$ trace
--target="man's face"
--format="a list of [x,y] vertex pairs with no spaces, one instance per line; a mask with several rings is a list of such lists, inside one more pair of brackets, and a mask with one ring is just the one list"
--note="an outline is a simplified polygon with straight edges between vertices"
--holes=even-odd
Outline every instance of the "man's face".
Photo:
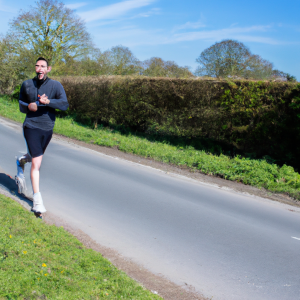
[[51,67],[49,66],[48,68],[47,63],[47,62],[43,60],[40,60],[36,62],[35,69],[37,75],[39,80],[41,80],[45,78],[47,74],[47,73],[51,71]]

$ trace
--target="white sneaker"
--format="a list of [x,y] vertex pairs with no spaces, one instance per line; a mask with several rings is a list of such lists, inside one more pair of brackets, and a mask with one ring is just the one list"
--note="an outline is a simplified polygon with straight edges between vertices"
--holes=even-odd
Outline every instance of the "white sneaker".
[[46,211],[45,206],[44,208],[42,197],[40,192],[33,194],[33,204],[32,211],[36,213],[45,213]]
[[24,175],[21,177],[20,178],[17,174],[15,177],[15,181],[18,187],[18,193],[21,194],[23,193],[24,195],[26,190],[27,190],[26,183]]

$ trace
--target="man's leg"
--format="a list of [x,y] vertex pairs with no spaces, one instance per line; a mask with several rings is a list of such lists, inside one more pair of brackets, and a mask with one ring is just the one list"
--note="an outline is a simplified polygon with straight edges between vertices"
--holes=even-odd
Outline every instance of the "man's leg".
[[31,157],[28,153],[19,157],[16,157],[17,173],[16,177],[15,175],[15,180],[18,186],[18,191],[20,194],[23,193],[25,194],[26,189],[27,190],[25,178],[24,173],[25,168],[25,164],[28,162],[31,162]]
[[25,165],[26,163],[31,162],[31,157],[28,146],[27,141],[25,135],[25,128],[23,128],[23,134],[24,138],[28,153],[27,153],[24,155],[17,157],[16,156],[17,174],[15,177],[15,181],[18,187],[18,192],[21,194],[25,194],[27,189],[26,184],[25,175],[24,177]]
[[42,161],[43,155],[40,156],[32,158],[32,163],[30,175],[31,175],[31,179],[33,191],[33,193],[39,193],[39,185],[40,169]]
[[41,194],[39,190],[40,169],[42,161],[43,155],[40,156],[32,158],[31,175],[31,179],[33,191],[33,206],[32,210],[36,213],[41,216],[42,213],[46,212],[46,210],[43,204],[43,202]]

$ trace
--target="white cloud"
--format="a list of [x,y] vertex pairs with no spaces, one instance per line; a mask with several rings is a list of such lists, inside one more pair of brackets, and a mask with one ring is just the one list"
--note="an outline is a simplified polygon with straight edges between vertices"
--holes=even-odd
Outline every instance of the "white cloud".
[[84,19],[87,22],[89,22],[102,19],[111,19],[119,17],[125,14],[134,9],[142,7],[147,6],[154,2],[156,0],[128,0],[106,6],[100,7],[97,8],[92,10],[80,13],[79,12],[80,17]]
[[254,42],[269,44],[279,44],[279,41],[271,38],[254,35],[251,33],[260,32],[266,32],[271,26],[252,26],[250,27],[231,27],[222,29],[214,30],[206,30],[194,32],[190,32],[175,34],[168,39],[167,43],[174,43],[187,41],[206,40],[212,40],[235,39]]
[[188,22],[182,25],[176,26],[174,29],[174,31],[185,29],[196,29],[206,27],[206,25],[201,21],[197,21],[199,22]]
[[142,18],[149,17],[153,15],[159,15],[160,13],[160,9],[158,8],[154,8],[149,11],[141,13],[127,19],[131,19]]
[[93,22],[92,24],[89,24],[89,28],[93,28],[98,27],[115,24],[118,23],[122,23],[122,24],[126,21],[142,18],[147,18],[153,15],[157,15],[160,14],[160,9],[158,8],[154,8],[149,11],[128,17],[115,19],[111,19],[97,22]]
[[130,47],[150,45],[154,46],[166,44],[175,44],[185,42],[189,42],[203,40],[214,42],[226,39],[235,39],[244,42],[253,42],[274,45],[283,43],[279,41],[268,37],[258,35],[261,33],[266,33],[270,28],[270,26],[257,26],[233,28],[232,27],[215,30],[207,30],[175,34],[161,30],[144,30],[134,26],[128,27],[127,25],[122,27],[107,28],[103,31],[99,31],[95,34],[96,40],[101,41],[103,47],[107,47],[108,44],[117,44],[114,42],[118,40],[118,44],[122,44]]
[[76,3],[64,5],[67,7],[73,10],[73,9],[77,9],[81,7],[85,6],[88,4],[85,2],[79,2],[81,3]]

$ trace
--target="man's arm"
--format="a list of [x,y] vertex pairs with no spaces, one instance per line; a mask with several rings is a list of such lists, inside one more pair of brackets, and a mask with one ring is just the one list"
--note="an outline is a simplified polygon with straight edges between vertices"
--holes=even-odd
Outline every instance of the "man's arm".
[[[45,102],[46,105],[55,109],[58,109],[64,111],[68,109],[69,105],[67,99],[67,97],[62,85],[58,82],[57,83],[57,88],[56,95],[55,99],[47,99],[49,100]],[[50,101],[49,102],[49,103],[46,102]]]
[[28,103],[24,101],[26,101],[26,97],[24,95],[24,83],[23,83],[20,90],[19,101],[19,106],[20,112],[28,114],[27,113],[30,111],[34,112],[37,111],[38,108],[36,103]]
[[20,112],[24,113],[28,113],[29,109],[28,108],[28,103],[25,102],[24,99],[25,101],[24,92],[24,85],[23,83],[20,90],[19,99],[19,106]]

